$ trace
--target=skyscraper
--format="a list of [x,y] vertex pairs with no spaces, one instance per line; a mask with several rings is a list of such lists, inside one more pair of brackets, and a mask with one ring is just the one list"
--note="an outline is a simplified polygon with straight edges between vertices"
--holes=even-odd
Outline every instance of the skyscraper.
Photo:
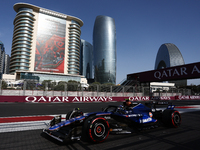
[[4,74],[9,74],[9,70],[10,62],[10,57],[7,53],[5,56],[5,63]]
[[14,20],[14,26],[12,47],[10,63],[10,73],[18,72],[17,75],[19,75],[19,79],[35,76],[39,77],[40,81],[49,79],[60,80],[64,81],[73,80],[80,81],[79,71],[80,63],[80,43],[81,27],[83,23],[81,19],[71,16],[57,12],[43,8],[31,4],[23,3],[18,3],[14,5],[14,9],[17,13],[17,14]]
[[4,74],[5,60],[5,49],[4,45],[0,40],[0,80],[2,77],[3,72]]
[[[180,65],[184,65],[185,63],[181,53],[177,46],[171,43],[164,43],[166,44],[162,44],[159,49],[157,55],[155,63],[155,70],[158,69],[166,68]],[[187,86],[187,80],[178,80],[174,81],[169,81],[175,83],[177,87],[178,86]]]
[[115,22],[113,18],[106,16],[97,16],[95,22],[93,32],[93,42],[94,62],[94,78],[96,82],[105,83],[111,83],[115,84],[116,82],[116,31]]
[[80,64],[80,74],[84,76],[89,80],[93,79],[93,46],[88,42],[82,39],[81,40],[81,55],[80,59],[81,57],[80,61],[81,59]]

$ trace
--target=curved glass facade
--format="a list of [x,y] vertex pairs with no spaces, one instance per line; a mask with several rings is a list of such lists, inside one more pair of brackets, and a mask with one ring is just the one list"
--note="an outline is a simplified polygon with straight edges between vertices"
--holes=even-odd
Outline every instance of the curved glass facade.
[[82,39],[81,40],[81,54],[80,69],[80,74],[84,76],[88,79],[93,79],[93,49],[92,45],[88,42]]
[[115,22],[113,18],[106,16],[97,16],[95,22],[93,32],[93,42],[94,62],[94,68],[95,70],[94,74],[94,78],[96,82],[105,83],[111,83],[115,84],[116,82],[116,31]]
[[80,37],[81,33],[80,24],[76,21],[72,20],[69,28],[69,39],[68,56],[68,74],[79,74],[80,60]]
[[17,70],[29,70],[31,52],[32,37],[33,35],[34,19],[35,21],[34,17],[33,10],[29,8],[19,8],[16,16],[14,20],[14,29],[13,36],[12,47],[10,63],[10,73],[12,73],[16,71]]
[[[184,60],[180,51],[177,47],[177,46],[171,43],[165,43],[167,44],[162,44],[159,49],[156,57],[155,68],[153,69],[157,70],[155,69],[160,69],[176,66],[180,65],[184,65],[185,64]],[[181,80],[177,81],[169,81],[175,83],[177,87],[178,86],[186,86],[187,84],[187,80]]]

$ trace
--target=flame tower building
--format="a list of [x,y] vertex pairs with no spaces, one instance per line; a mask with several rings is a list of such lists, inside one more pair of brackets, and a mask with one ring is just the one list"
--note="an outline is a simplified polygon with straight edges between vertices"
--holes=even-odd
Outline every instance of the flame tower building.
[[99,15],[101,16],[97,16],[95,22],[93,32],[93,43],[94,63],[94,76],[95,82],[106,83],[111,83],[115,84],[116,82],[116,33],[115,20],[112,18],[107,16],[103,16]]

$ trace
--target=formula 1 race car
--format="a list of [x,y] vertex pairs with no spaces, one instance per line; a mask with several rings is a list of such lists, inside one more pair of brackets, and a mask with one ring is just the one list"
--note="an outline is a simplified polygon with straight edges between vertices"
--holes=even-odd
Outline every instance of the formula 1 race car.
[[[46,129],[43,129],[43,132],[59,141],[64,142],[79,140],[91,141],[92,142],[97,143],[105,141],[109,134],[126,134],[131,133],[145,129],[158,127],[160,125],[166,125],[170,127],[174,127],[176,128],[180,126],[181,122],[181,117],[180,113],[176,110],[174,110],[174,105],[169,104],[165,102],[151,102],[146,104],[138,103],[133,103],[130,107],[126,107],[122,105],[119,106],[111,105],[105,108],[100,112],[83,113],[82,111],[77,108],[74,109],[68,113],[67,113],[65,121],[61,121],[61,116],[57,116],[52,119]],[[167,108],[163,110],[159,110],[155,107],[160,104],[167,104]]]

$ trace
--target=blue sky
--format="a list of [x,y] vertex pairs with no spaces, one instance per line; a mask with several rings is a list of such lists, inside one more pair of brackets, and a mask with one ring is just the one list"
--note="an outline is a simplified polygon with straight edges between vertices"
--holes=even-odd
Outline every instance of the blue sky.
[[[83,27],[81,28],[82,32],[81,38],[91,43],[92,44],[93,27],[96,16],[101,15],[109,16],[115,19],[117,42],[117,83],[125,79],[127,74],[153,70],[157,53],[160,46],[165,43],[173,43],[179,48],[186,64],[197,62],[200,60],[200,45],[199,47],[200,39],[200,0],[33,0],[25,0],[21,1],[15,0],[1,0],[0,19],[0,39],[4,44],[6,51],[10,56],[11,50],[13,27],[13,23],[16,13],[13,8],[13,4],[20,2],[29,3],[41,7],[80,18],[84,23]],[[188,85],[193,84],[200,85],[200,79],[195,80],[188,80]]]

